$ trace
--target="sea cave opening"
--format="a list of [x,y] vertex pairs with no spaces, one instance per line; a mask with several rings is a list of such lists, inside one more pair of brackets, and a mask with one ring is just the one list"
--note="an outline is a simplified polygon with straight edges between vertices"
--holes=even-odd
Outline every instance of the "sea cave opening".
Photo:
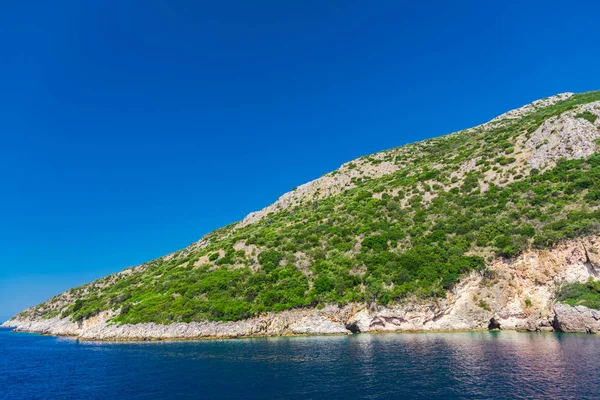
[[501,328],[500,324],[495,318],[491,318],[488,325],[488,330],[501,330]]
[[360,329],[357,323],[355,321],[354,323],[346,325],[346,329],[347,329],[354,334],[360,333]]

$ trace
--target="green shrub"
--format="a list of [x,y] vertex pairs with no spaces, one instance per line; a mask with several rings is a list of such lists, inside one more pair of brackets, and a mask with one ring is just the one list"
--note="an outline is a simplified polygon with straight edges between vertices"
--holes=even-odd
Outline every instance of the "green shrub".
[[586,283],[573,282],[571,283],[565,283],[559,287],[556,297],[558,301],[566,303],[570,305],[581,305],[595,309],[600,309],[600,281],[595,281],[590,278]]
[[388,239],[387,235],[374,235],[365,238],[362,243],[363,248],[375,251],[383,251],[388,249]]
[[513,163],[516,161],[516,158],[512,157],[497,157],[495,161],[499,164],[503,166]]
[[480,308],[481,308],[487,311],[491,311],[491,307],[490,306],[487,302],[482,299],[481,299],[478,304]]
[[283,257],[281,253],[277,251],[273,250],[267,250],[260,253],[258,257],[258,260],[260,264],[267,273],[273,270],[278,267]]
[[588,121],[593,124],[595,123],[598,117],[598,116],[587,110],[586,110],[581,113],[576,115],[575,117],[578,118],[584,119]]

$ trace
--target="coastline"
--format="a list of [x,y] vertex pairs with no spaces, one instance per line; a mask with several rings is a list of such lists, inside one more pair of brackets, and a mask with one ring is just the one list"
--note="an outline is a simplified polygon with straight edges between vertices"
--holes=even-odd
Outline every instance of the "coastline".
[[474,331],[493,329],[524,331],[550,331],[592,333],[600,332],[600,311],[580,306],[571,306],[556,302],[555,293],[563,282],[584,282],[597,277],[600,272],[600,255],[587,249],[599,249],[600,239],[596,235],[562,243],[549,250],[528,250],[512,260],[498,259],[488,266],[487,272],[473,272],[466,276],[448,292],[445,298],[425,299],[406,299],[401,303],[386,306],[369,303],[352,303],[341,306],[330,303],[323,308],[297,309],[268,313],[243,320],[226,322],[182,322],[165,325],[150,322],[146,323],[117,325],[111,321],[121,310],[102,311],[97,315],[78,322],[71,321],[69,316],[44,319],[37,315],[33,307],[5,322],[2,327],[13,327],[16,331],[75,337],[82,340],[128,341],[167,340],[187,340],[312,335],[338,335],[354,333],[399,332],[441,332]]
[[[347,335],[366,333],[376,334],[381,333],[433,333],[478,332],[493,330],[504,330],[520,332],[537,332],[600,333],[600,312],[583,306],[571,306],[557,302],[553,308],[553,320],[549,323],[534,324],[530,321],[524,321],[520,324],[502,326],[499,320],[497,326],[486,325],[476,321],[471,321],[471,326],[465,326],[463,321],[455,325],[426,322],[420,323],[402,324],[399,316],[393,317],[389,313],[398,313],[399,309],[388,309],[369,312],[363,308],[358,308],[356,304],[346,308],[332,306],[327,310],[294,310],[241,321],[229,322],[180,323],[167,325],[147,324],[125,325],[111,325],[108,314],[85,326],[56,318],[48,320],[34,321],[9,320],[2,324],[1,328],[11,328],[15,332],[22,332],[53,336],[68,337],[84,341],[129,342],[156,341],[184,341],[282,337]],[[398,319],[386,325],[377,322],[388,318]],[[334,313],[338,315],[338,322],[328,320],[326,316],[332,317]],[[363,323],[370,319],[370,325],[361,324],[361,318]],[[363,329],[350,329],[356,324]]]

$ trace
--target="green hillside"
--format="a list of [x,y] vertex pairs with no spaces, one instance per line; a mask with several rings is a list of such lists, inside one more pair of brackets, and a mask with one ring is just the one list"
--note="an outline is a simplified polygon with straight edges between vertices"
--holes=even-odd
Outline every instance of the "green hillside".
[[497,257],[511,258],[527,248],[547,248],[564,239],[600,233],[600,156],[598,152],[600,91],[574,95],[549,105],[542,104],[478,127],[360,158],[323,177],[316,190],[298,188],[294,200],[259,218],[256,222],[230,225],[214,232],[179,252],[68,291],[22,313],[49,318],[59,315],[81,321],[111,308],[119,313],[113,320],[120,323],[238,320],[265,312],[301,307],[320,307],[328,303],[373,302],[384,304],[399,302],[407,298],[442,297],[463,275],[472,271],[485,271],[486,265]]

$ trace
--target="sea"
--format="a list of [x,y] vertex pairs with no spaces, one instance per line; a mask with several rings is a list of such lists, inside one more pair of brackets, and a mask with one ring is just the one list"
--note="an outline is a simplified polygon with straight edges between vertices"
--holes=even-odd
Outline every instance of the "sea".
[[7,329],[0,329],[0,399],[341,399],[345,400],[362,399],[585,399],[600,398],[600,336],[580,334],[526,333],[503,331],[447,333],[362,334],[339,336],[290,337],[193,341],[149,342],[94,342],[24,333],[14,333]]

